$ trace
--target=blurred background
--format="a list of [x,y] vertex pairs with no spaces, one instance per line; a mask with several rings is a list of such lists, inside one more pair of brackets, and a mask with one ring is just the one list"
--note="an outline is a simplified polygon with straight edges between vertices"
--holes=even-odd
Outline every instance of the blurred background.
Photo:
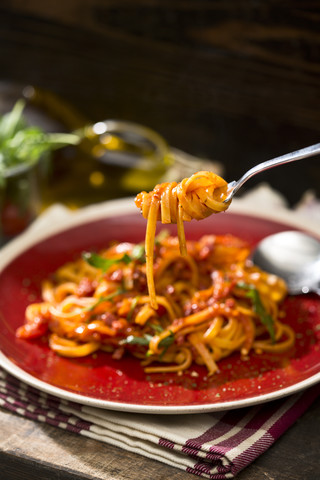
[[[41,122],[45,129],[69,131],[107,119],[116,119],[146,126],[161,136],[168,145],[167,157],[153,177],[148,176],[151,184],[156,182],[172,163],[172,157],[184,151],[182,173],[191,174],[184,162],[194,167],[194,157],[201,158],[228,181],[237,179],[254,164],[320,141],[320,3],[311,1],[187,0],[70,0],[63,2],[48,0],[2,0],[0,8],[0,108],[3,113],[21,94],[30,101],[29,115],[33,122]],[[84,146],[57,151],[46,189],[46,204],[61,201],[72,207],[119,196],[131,195],[145,187],[144,180],[134,175],[123,180],[130,166],[125,162],[117,166],[117,157],[108,157]],[[290,205],[296,204],[307,190],[319,196],[320,174],[319,156],[268,171],[247,183],[245,188],[250,189],[260,182],[267,182],[286,197]],[[119,144],[110,134],[104,143],[116,151]],[[146,151],[154,146],[142,145]]]

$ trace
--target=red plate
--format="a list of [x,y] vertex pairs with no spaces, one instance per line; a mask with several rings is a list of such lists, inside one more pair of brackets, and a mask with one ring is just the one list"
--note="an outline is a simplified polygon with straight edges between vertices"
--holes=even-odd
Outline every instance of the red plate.
[[[82,251],[103,248],[112,240],[140,242],[144,239],[146,223],[129,200],[108,203],[96,211],[81,212],[46,233],[38,230],[21,237],[2,251],[0,263],[0,364],[8,371],[20,379],[42,390],[59,397],[93,406],[117,410],[147,413],[192,413],[228,409],[260,403],[291,394],[320,381],[320,298],[315,295],[289,297],[285,303],[285,319],[298,334],[294,351],[287,355],[274,356],[266,354],[258,355],[252,354],[249,360],[245,362],[236,354],[219,362],[220,373],[208,378],[205,367],[195,366],[181,376],[174,374],[145,374],[136,359],[129,357],[116,361],[104,352],[80,359],[61,358],[50,350],[44,341],[24,341],[15,337],[16,328],[23,323],[25,308],[31,302],[40,300],[40,282],[62,264],[77,257]],[[229,212],[213,216],[200,222],[190,222],[185,225],[187,238],[194,239],[209,233],[219,234],[230,233],[248,240],[253,246],[266,235],[289,229],[299,229],[299,225],[280,222],[269,218],[237,213],[239,209],[231,208]],[[175,234],[176,226],[170,226],[170,231]]]

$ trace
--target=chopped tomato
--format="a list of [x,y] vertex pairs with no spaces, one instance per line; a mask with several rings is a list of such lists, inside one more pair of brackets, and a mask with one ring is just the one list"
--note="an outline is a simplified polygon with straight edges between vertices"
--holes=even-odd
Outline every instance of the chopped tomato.
[[43,317],[39,316],[38,316],[33,319],[32,323],[28,323],[18,328],[16,335],[18,338],[29,339],[34,339],[40,337],[46,333],[48,329],[48,320]]

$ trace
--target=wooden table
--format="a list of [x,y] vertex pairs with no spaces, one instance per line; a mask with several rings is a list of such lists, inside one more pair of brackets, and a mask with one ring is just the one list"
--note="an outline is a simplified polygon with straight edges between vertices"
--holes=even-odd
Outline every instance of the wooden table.
[[[64,431],[46,424],[37,423],[0,409],[1,434],[0,439],[0,465],[1,479],[6,480],[115,480],[162,480],[166,479],[177,480],[195,479],[199,477],[136,454],[129,453],[119,448]],[[298,421],[266,452],[237,476],[237,480],[315,480],[320,477],[319,449],[320,445],[319,427],[320,423],[320,399],[318,399]]]

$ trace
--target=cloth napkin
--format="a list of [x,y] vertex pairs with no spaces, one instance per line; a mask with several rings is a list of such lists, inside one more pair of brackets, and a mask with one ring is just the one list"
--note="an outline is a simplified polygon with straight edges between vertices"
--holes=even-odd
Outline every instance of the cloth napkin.
[[[0,368],[0,407],[30,419],[42,422],[134,452],[200,476],[212,479],[223,479],[232,478],[265,451],[301,416],[320,393],[319,385],[291,396],[276,400],[262,405],[221,412],[180,415],[162,415],[129,413],[105,410],[75,403],[49,395],[30,386],[13,377]],[[260,212],[264,205],[288,212],[285,199],[265,185],[248,194],[248,204],[256,206]],[[43,214],[24,235],[29,236],[45,226],[66,218],[74,214],[61,205],[55,205]],[[313,222],[320,221],[320,208],[318,202],[312,195],[308,195],[296,208],[296,215],[309,213]],[[242,198],[237,204],[246,205],[246,198]],[[95,206],[87,207],[94,212]]]
[[223,412],[181,415],[155,415],[117,412],[86,406],[54,397],[25,384],[0,369],[0,406],[27,418],[46,423],[106,443],[112,444],[127,450],[159,461],[203,477],[213,479],[223,479],[232,478],[271,446],[275,441],[310,405],[320,393],[319,385],[298,394],[262,405]]

